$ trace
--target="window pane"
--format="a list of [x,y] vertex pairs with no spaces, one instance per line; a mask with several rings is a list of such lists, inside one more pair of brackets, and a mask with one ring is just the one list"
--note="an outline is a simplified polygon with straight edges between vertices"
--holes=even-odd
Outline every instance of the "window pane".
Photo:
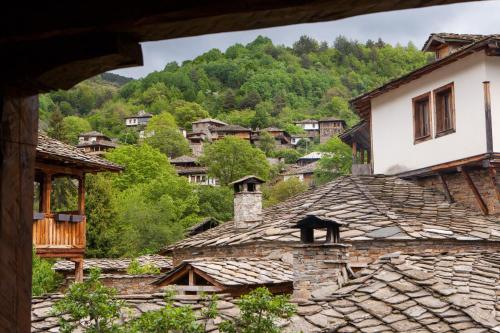
[[430,125],[429,102],[429,98],[424,98],[414,101],[414,135],[416,140],[419,139],[424,138],[430,135]]
[[454,129],[453,121],[454,117],[452,89],[448,87],[446,90],[440,91],[436,95],[436,130],[438,133],[443,132]]

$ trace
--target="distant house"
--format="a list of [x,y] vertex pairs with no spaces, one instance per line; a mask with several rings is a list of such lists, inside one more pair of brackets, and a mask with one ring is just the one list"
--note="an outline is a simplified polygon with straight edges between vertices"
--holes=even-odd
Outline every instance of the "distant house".
[[225,126],[229,125],[228,124],[219,120],[211,118],[207,118],[192,122],[192,132],[202,132],[209,133],[211,128],[215,128]]
[[269,127],[264,129],[255,131],[255,132],[252,136],[252,142],[257,144],[260,139],[260,137],[261,133],[266,132],[270,134],[270,135],[274,137],[276,146],[279,148],[290,147],[292,144],[292,139],[289,133],[281,129],[274,127]]
[[191,156],[184,155],[170,160],[170,163],[174,166],[176,171],[178,175],[186,177],[190,183],[193,183],[201,185],[217,185],[217,180],[208,176],[208,169],[204,166],[200,166],[196,158]]
[[307,120],[303,120],[294,122],[294,126],[295,125],[301,128],[305,131],[307,137],[311,139],[313,139],[317,137],[319,137],[320,132],[319,129],[319,123],[317,120],[305,119]]
[[308,154],[297,159],[297,164],[301,166],[309,164],[315,162],[319,160],[324,156],[329,154],[330,153],[320,152],[312,152]]
[[332,117],[327,118],[323,118],[318,121],[319,125],[319,129],[320,143],[324,143],[334,136],[335,136],[343,132],[346,126],[346,121]]
[[79,135],[79,141],[76,147],[89,154],[101,156],[108,150],[116,148],[117,144],[114,142],[107,136],[99,132],[95,131],[90,131],[92,132],[83,133]]
[[129,127],[134,127],[143,126],[147,125],[147,124],[152,117],[153,115],[144,111],[145,110],[140,110],[136,115],[128,117],[125,118],[125,125]]
[[316,161],[303,165],[297,165],[299,164],[292,165],[282,174],[282,178],[284,181],[288,180],[292,178],[296,178],[310,186],[313,185],[314,179],[314,172],[317,167],[317,161]]
[[212,134],[211,140],[216,140],[221,139],[227,136],[234,136],[244,140],[247,140],[251,142],[251,138],[252,130],[248,128],[243,127],[239,125],[224,125],[226,126],[215,127],[210,129]]

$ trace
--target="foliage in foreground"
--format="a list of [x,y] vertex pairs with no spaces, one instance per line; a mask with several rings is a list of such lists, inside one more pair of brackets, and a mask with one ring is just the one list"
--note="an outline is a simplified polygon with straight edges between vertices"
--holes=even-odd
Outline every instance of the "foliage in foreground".
[[153,274],[159,274],[161,273],[160,268],[155,265],[152,263],[147,263],[143,265],[141,265],[137,259],[133,259],[127,268],[127,274],[132,275]]
[[57,288],[62,279],[63,278],[52,269],[52,263],[49,261],[41,258],[35,254],[35,250],[33,248],[32,261],[32,296],[40,296],[47,293],[54,292]]
[[294,305],[289,302],[289,296],[283,295],[273,296],[268,289],[264,287],[260,287],[246,295],[242,296],[238,304],[241,314],[234,322],[230,321],[223,322],[219,327],[221,332],[232,333],[278,333],[282,330],[276,325],[279,318],[289,318],[294,314],[296,309]]
[[90,271],[89,278],[83,282],[79,283],[75,283],[71,285],[64,298],[57,302],[54,306],[54,314],[59,316],[60,332],[65,333],[71,333],[80,325],[84,328],[85,332],[92,333],[108,333],[119,332],[119,327],[115,322],[120,316],[120,310],[124,304],[122,301],[116,299],[116,290],[105,287],[99,280],[100,272],[97,268]]
[[340,140],[338,137],[333,137],[324,144],[320,145],[319,150],[325,152],[332,154],[325,156],[319,160],[318,167],[315,171],[315,180],[317,184],[322,184],[344,175],[347,175],[351,173],[352,159],[352,155],[351,148]]
[[[191,306],[175,306],[174,301],[174,290],[167,291],[165,295],[165,306],[159,310],[145,312],[140,316],[122,325],[117,324],[122,310],[126,311],[124,302],[117,300],[115,290],[104,286],[99,280],[100,272],[97,268],[90,271],[90,276],[86,281],[79,283],[74,283],[70,288],[64,298],[57,302],[54,307],[54,314],[59,316],[60,332],[69,333],[76,331],[79,324],[87,333],[201,333],[206,331],[208,319],[214,320],[219,315],[217,307],[218,295],[204,296],[205,305],[197,316]],[[260,287],[239,299],[240,316],[233,321],[225,321],[221,323],[219,328],[221,332],[232,333],[277,333],[281,331],[277,324],[278,318],[290,318],[295,312],[295,306],[289,302],[289,296],[280,295],[276,296],[272,295],[266,287]],[[205,318],[205,324],[201,323],[197,318]]]

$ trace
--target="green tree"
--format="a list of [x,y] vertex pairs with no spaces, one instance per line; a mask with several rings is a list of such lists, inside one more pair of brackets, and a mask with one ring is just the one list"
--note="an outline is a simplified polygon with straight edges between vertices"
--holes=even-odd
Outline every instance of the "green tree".
[[155,265],[152,263],[147,263],[143,265],[141,265],[137,259],[133,259],[130,263],[126,270],[127,274],[132,275],[142,275],[147,274],[152,275],[156,275],[161,273],[160,268],[159,268]]
[[296,307],[289,302],[289,296],[281,295],[273,296],[266,287],[259,287],[246,295],[242,296],[238,304],[241,314],[234,322],[228,321],[222,322],[219,328],[221,332],[232,333],[240,332],[243,333],[279,333],[281,330],[278,325],[279,318],[289,318],[295,313]]
[[47,293],[54,292],[62,281],[62,277],[52,269],[52,263],[48,260],[43,259],[36,255],[35,250],[33,248],[32,259],[32,296],[40,296]]
[[220,140],[218,140],[214,143],[205,147],[203,155],[199,159],[200,163],[208,167],[209,176],[218,178],[222,185],[226,185],[233,181],[245,176],[253,174],[267,180],[270,170],[270,168],[264,153],[259,149],[254,147],[247,141],[232,136],[228,136]]
[[191,130],[192,126],[191,123],[197,120],[209,117],[209,113],[200,105],[194,102],[176,101],[171,104],[168,110],[175,118],[177,124],[184,129]]
[[177,126],[174,117],[165,111],[164,113],[152,117],[147,126],[145,132],[146,137],[145,142],[153,147],[158,149],[163,153],[172,158],[187,154],[190,152],[188,141],[184,137]]
[[308,188],[307,184],[295,177],[293,177],[287,180],[281,181],[271,186],[265,186],[263,190],[264,206],[267,207],[271,206],[286,200],[291,197],[303,192],[305,192]]
[[87,175],[85,184],[86,186],[86,203],[85,207],[86,213],[86,240],[87,244],[86,249],[86,256],[91,257],[109,257],[113,255],[111,251],[114,240],[113,228],[117,215],[117,211],[113,201],[117,191],[113,184],[112,178],[105,174],[97,174],[95,175]]
[[296,163],[297,159],[301,157],[302,155],[298,150],[289,148],[285,148],[287,149],[281,149],[274,152],[273,157],[280,158],[284,158],[286,164],[291,164]]
[[276,148],[276,143],[275,139],[273,135],[266,131],[260,131],[259,136],[258,146],[266,155],[267,156],[272,156],[272,155]]
[[76,330],[79,325],[83,327],[87,333],[110,333],[119,332],[119,327],[115,322],[119,317],[123,302],[116,299],[116,290],[106,287],[99,281],[100,273],[99,269],[92,269],[89,276],[84,282],[72,284],[64,297],[55,304],[53,308],[54,315],[59,317],[60,332],[65,333],[70,333]]
[[78,138],[80,134],[91,131],[91,127],[89,122],[85,119],[81,118],[77,116],[69,116],[62,119],[62,124],[64,136],[64,141],[75,146],[78,142]]
[[56,108],[56,109],[51,115],[49,119],[49,124],[48,135],[53,138],[57,140],[64,141],[66,135],[65,135],[63,123],[64,116],[63,115],[59,108]]
[[318,163],[318,167],[315,171],[315,179],[320,184],[330,181],[340,176],[350,174],[352,163],[352,155],[351,148],[345,144],[337,137],[333,137],[324,144],[319,146],[319,150],[330,154],[321,158]]
[[201,185],[196,187],[196,192],[198,196],[199,206],[199,215],[205,217],[212,217],[220,221],[227,221],[233,218],[233,191],[229,187],[223,186],[207,186]]

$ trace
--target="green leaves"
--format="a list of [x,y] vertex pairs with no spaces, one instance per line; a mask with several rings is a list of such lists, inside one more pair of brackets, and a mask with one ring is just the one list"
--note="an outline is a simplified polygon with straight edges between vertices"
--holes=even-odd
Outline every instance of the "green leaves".
[[33,249],[32,260],[32,296],[40,296],[47,293],[54,292],[57,288],[62,279],[62,277],[54,271],[52,269],[52,264],[50,261],[43,259],[39,257],[35,254],[35,249]]
[[60,331],[63,333],[71,333],[80,325],[84,328],[86,333],[110,333],[119,332],[119,327],[115,322],[120,316],[120,310],[123,306],[123,302],[116,299],[116,290],[105,287],[99,280],[100,272],[97,268],[90,271],[88,279],[83,282],[72,284],[63,299],[62,299],[55,304],[53,310],[55,315],[59,316]]
[[281,295],[273,296],[266,287],[259,287],[248,294],[241,297],[238,303],[241,313],[240,317],[233,322],[225,321],[219,326],[220,332],[231,333],[235,332],[246,333],[278,333],[281,331],[277,324],[278,318],[289,318],[295,313],[296,309],[294,305],[289,302],[289,296]]
[[152,117],[147,126],[145,132],[145,142],[153,147],[158,149],[166,155],[172,158],[187,154],[188,154],[190,150],[188,142],[183,136],[176,124],[174,117],[169,112],[164,112],[160,114]]
[[247,175],[255,175],[264,179],[268,178],[270,170],[269,165],[263,152],[259,149],[253,147],[248,141],[232,136],[228,136],[205,147],[203,156],[200,159],[200,163],[206,165],[210,176],[218,178],[222,185],[226,185],[231,182]]

